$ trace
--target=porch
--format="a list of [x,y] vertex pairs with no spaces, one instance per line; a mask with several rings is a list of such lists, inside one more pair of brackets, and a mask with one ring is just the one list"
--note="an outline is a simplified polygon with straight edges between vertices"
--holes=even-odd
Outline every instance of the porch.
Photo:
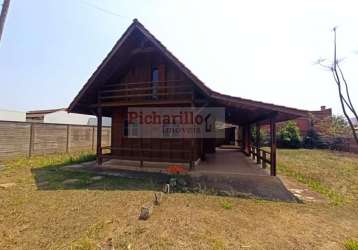
[[217,148],[215,153],[206,155],[205,161],[197,161],[192,169],[190,169],[190,163],[183,161],[172,162],[152,161],[152,157],[147,161],[138,157],[136,158],[142,160],[130,160],[116,159],[110,156],[104,158],[109,160],[104,161],[100,166],[100,168],[117,170],[125,170],[142,172],[165,173],[168,166],[177,165],[183,166],[189,169],[188,175],[241,175],[264,176],[270,176],[270,171],[257,164],[256,162],[248,157],[238,149],[227,149]]
[[[270,175],[270,171],[268,168],[264,169],[260,164],[246,156],[244,153],[237,149],[225,149],[217,148],[216,153],[207,155],[206,161],[197,162],[196,166],[187,173],[184,177],[193,187],[198,186],[205,189],[214,190],[225,195],[236,196],[252,196],[270,200],[276,200],[294,202],[296,201],[293,195],[287,189],[278,177]],[[147,161],[142,162],[131,160],[111,159],[104,161],[100,167],[95,163],[80,167],[82,169],[95,172],[98,174],[118,176],[129,178],[137,178],[141,179],[150,178],[163,182],[167,181],[169,177],[166,170],[167,167],[175,164],[171,163]],[[178,163],[178,165],[189,167],[189,163]]]
[[262,166],[257,164],[256,162],[248,157],[238,149],[229,149],[217,148],[216,153],[212,154],[208,154],[205,161],[201,162],[189,174],[196,175],[241,175],[264,176],[270,176],[270,172],[266,169],[262,168]]

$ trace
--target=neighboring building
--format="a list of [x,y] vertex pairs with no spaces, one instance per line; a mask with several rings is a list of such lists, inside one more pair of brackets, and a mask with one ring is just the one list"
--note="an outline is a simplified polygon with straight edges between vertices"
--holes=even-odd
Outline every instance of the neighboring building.
[[321,109],[316,111],[309,111],[305,117],[301,117],[294,120],[299,128],[300,130],[301,135],[303,136],[307,135],[307,132],[314,127],[315,129],[320,130],[320,125],[326,120],[332,117],[332,109],[330,108],[326,108],[326,106],[321,106]]
[[[91,125],[93,126],[97,124],[96,116],[72,113],[68,113],[66,108],[60,108],[62,109],[39,110],[30,111],[26,113],[26,121],[29,122],[50,123],[63,124],[86,125]],[[111,126],[111,119],[107,117],[103,117],[103,126]]]
[[17,121],[24,122],[26,120],[26,116],[25,112],[0,109],[0,121]]
[[[150,110],[160,107],[172,109],[180,108],[206,110],[212,107],[224,108],[225,113],[221,122],[240,126],[241,150],[247,154],[252,152],[249,126],[270,124],[270,134],[275,135],[276,122],[291,120],[306,115],[307,111],[221,94],[210,89],[170,52],[140,23],[135,19],[116,44],[112,50],[99,66],[80,91],[68,108],[69,112],[88,114],[96,113],[97,117],[108,116],[113,118],[111,134],[112,138],[110,154],[103,155],[101,141],[102,124],[98,122],[97,133],[97,159],[100,166],[104,157],[140,161],[183,163],[188,163],[191,167],[201,159],[205,159],[205,154],[215,153],[215,138],[193,137],[170,138],[170,133],[168,138],[144,137],[139,132],[138,123],[130,123],[128,117],[130,108],[146,108]],[[271,135],[271,175],[276,175],[276,137]],[[169,125],[181,129],[182,124],[173,122]],[[162,124],[163,131],[167,129],[167,124]],[[152,129],[148,133],[154,133],[159,132]]]

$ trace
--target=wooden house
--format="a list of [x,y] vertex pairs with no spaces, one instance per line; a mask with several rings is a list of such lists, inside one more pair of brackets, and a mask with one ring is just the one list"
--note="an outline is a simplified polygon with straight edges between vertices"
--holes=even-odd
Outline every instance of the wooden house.
[[[68,108],[69,112],[94,115],[98,116],[97,149],[98,164],[102,164],[102,159],[107,157],[139,161],[187,163],[192,167],[200,159],[204,160],[207,153],[215,153],[215,139],[209,138],[134,138],[128,136],[128,123],[127,116],[129,108],[138,107],[156,108],[160,107],[173,108],[178,107],[197,108],[220,107],[225,108],[225,122],[240,126],[239,135],[241,150],[247,154],[253,154],[260,162],[264,157],[266,162],[271,163],[271,174],[275,176],[276,154],[275,131],[275,123],[296,118],[305,115],[306,111],[222,94],[211,90],[166,48],[163,44],[148,31],[138,20],[134,19],[132,24],[128,28],[80,91]],[[266,152],[259,149],[259,142],[252,144],[250,127],[254,126],[258,128],[263,124],[270,124],[272,141],[271,150],[266,158]],[[104,154],[101,145],[101,116],[107,116],[112,118],[112,140],[109,154]]]

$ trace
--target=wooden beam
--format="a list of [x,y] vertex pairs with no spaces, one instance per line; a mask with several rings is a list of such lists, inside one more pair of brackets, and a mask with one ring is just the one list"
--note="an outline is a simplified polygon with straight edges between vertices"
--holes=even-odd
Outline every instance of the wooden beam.
[[251,123],[259,123],[266,120],[274,118],[276,115],[277,117],[278,112],[274,111],[275,112],[271,112],[267,114],[261,115],[250,122]]
[[135,102],[137,101],[123,102],[119,101],[115,102],[104,102],[100,104],[96,104],[90,105],[88,106],[96,108],[99,107],[121,107],[132,106],[151,105],[155,106],[162,105],[167,105],[186,104],[192,104],[192,98],[188,99],[178,100],[168,100],[162,101],[158,100],[154,101],[153,100],[147,101],[141,101]]
[[260,147],[260,124],[258,123],[256,123],[256,136],[255,134],[256,138],[255,137],[256,141],[256,153],[257,164],[260,164],[261,162]]
[[[125,85],[136,85],[149,84],[153,82],[154,81],[142,81],[138,82],[126,82],[110,84],[104,84],[102,87],[102,88],[121,87]],[[161,83],[170,83],[181,82],[185,82],[182,80],[167,80],[163,81],[156,81],[154,82]]]
[[276,124],[274,119],[271,119],[270,122],[270,126],[271,148],[270,154],[271,162],[271,167],[270,172],[271,176],[276,176],[276,147],[277,149],[276,140]]
[[102,109],[103,108],[99,107],[97,109],[97,152],[97,164],[100,165],[102,164],[102,151],[101,147],[102,133]]
[[[103,100],[114,99],[133,98],[149,97],[153,97],[153,93],[146,93],[144,94],[137,94],[125,95],[127,94],[120,95],[102,96],[100,97],[102,101]],[[156,96],[160,96],[167,97],[171,96],[172,97],[187,95],[188,97],[189,95],[191,96],[193,92],[191,91],[184,91],[182,92],[178,92],[171,94],[164,93],[160,93],[156,94]]]

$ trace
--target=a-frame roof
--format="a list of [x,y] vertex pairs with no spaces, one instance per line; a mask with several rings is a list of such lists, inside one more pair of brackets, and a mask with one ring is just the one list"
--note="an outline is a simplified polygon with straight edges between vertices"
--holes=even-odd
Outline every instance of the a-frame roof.
[[207,96],[214,102],[226,106],[234,107],[239,107],[242,109],[248,108],[248,110],[255,108],[262,109],[275,114],[281,114],[281,118],[277,120],[283,120],[294,119],[294,118],[307,115],[308,111],[288,107],[251,100],[219,93],[210,89],[177,58],[135,18],[132,23],[127,29],[110,52],[98,67],[71,103],[68,109],[69,112],[89,113],[86,102],[82,100],[89,94],[90,90],[99,86],[104,83],[106,73],[111,66],[115,63],[115,60],[120,60],[120,55],[121,51],[125,50],[125,43],[134,32],[140,32],[147,39],[170,61],[175,65]]

